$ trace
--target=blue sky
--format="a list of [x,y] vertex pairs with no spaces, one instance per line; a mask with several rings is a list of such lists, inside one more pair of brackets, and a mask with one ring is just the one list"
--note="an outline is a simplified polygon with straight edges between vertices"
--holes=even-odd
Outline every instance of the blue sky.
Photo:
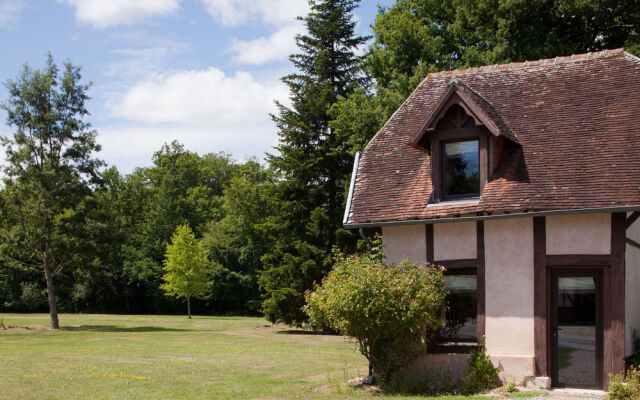
[[[90,120],[104,149],[98,156],[127,174],[135,167],[150,165],[152,153],[164,143],[175,139],[183,143],[188,149],[202,153],[223,151],[231,153],[238,161],[253,156],[261,157],[277,143],[277,132],[267,113],[275,111],[274,98],[287,103],[288,89],[279,81],[280,77],[293,70],[286,56],[295,50],[293,36],[302,30],[302,26],[294,17],[308,12],[307,0],[0,0],[0,43],[3,55],[0,65],[0,81],[15,78],[25,62],[36,68],[42,66],[49,50],[59,64],[66,60],[82,66],[83,80],[93,82],[88,107],[91,114]],[[356,12],[359,34],[368,35],[379,5],[391,5],[393,0],[363,0]],[[13,131],[4,124],[7,115],[0,111],[0,133],[9,134]],[[7,99],[7,89],[1,86],[0,99]]]

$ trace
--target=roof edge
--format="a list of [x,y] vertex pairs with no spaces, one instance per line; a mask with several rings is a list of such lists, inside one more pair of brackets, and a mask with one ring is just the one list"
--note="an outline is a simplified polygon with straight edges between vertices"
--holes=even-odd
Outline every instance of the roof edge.
[[352,200],[356,182],[361,152],[357,152],[354,159],[354,163],[351,177],[348,195],[347,201],[345,206],[345,210],[343,218],[343,225],[347,224],[350,213]]
[[401,221],[372,222],[368,223],[343,224],[343,228],[350,229],[367,228],[387,226],[414,225],[420,224],[423,225],[452,222],[471,221],[475,221],[495,219],[517,218],[556,215],[585,214],[607,212],[623,212],[640,211],[640,205],[634,206],[612,207],[569,209],[529,212],[512,213],[506,214],[477,216],[461,217],[451,217]]
[[435,72],[427,74],[427,78],[432,78],[442,76],[458,76],[479,73],[486,73],[494,71],[515,70],[530,67],[554,65],[604,58],[626,55],[636,59],[637,57],[625,51],[624,48],[617,48],[615,49],[606,49],[601,51],[575,54],[568,56],[560,56],[556,57],[522,62],[513,62],[501,64],[485,65],[477,67],[473,67]]
[[637,56],[625,50],[623,53],[626,57],[631,59],[636,62],[640,63],[640,57]]

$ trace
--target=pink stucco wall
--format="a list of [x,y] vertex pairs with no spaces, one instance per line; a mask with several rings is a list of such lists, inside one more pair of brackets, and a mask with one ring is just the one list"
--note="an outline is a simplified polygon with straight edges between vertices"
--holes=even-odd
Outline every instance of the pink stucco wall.
[[551,255],[574,254],[610,254],[611,248],[611,214],[607,213],[596,213],[592,214],[581,214],[548,216],[546,219],[546,240],[547,254]]
[[477,256],[477,244],[476,221],[469,221],[467,222],[455,222],[434,224],[434,261],[456,259],[475,259]]
[[385,247],[386,262],[390,264],[397,264],[406,259],[414,263],[423,263],[426,259],[426,238],[425,225],[409,225],[387,226],[382,227],[382,240]]
[[503,368],[502,378],[520,381],[526,376],[534,375],[534,293],[533,218],[511,218],[510,219],[490,220],[485,221],[485,279],[486,291],[485,320],[486,348],[494,364]]

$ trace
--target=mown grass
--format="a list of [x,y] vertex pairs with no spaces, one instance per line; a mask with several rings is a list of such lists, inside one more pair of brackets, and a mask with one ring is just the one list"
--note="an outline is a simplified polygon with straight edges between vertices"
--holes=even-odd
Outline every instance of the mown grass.
[[[345,383],[348,378],[366,375],[367,363],[353,345],[341,337],[332,335],[314,335],[281,327],[265,327],[267,322],[259,318],[231,317],[195,317],[191,320],[177,316],[60,315],[62,329],[57,332],[48,330],[48,315],[39,314],[27,315],[3,314],[4,325],[30,328],[0,329],[0,398],[5,399],[305,399],[359,399],[377,397],[388,399],[427,399],[426,397],[377,395],[347,387]],[[438,399],[481,399],[485,397],[467,397],[445,396]]]

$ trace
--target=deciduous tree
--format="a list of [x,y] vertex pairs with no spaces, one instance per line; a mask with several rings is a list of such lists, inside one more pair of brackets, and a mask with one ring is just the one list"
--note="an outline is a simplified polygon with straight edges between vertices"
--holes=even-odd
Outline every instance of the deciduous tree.
[[164,268],[165,273],[162,278],[165,283],[160,286],[168,295],[186,299],[187,304],[188,318],[191,319],[191,310],[190,299],[202,296],[207,290],[209,277],[207,252],[197,239],[188,225],[179,225],[171,239],[171,244],[168,245],[164,262]]
[[12,137],[2,137],[2,143],[6,152],[6,160],[0,235],[0,252],[5,262],[42,270],[45,277],[52,329],[58,329],[59,325],[55,292],[54,277],[65,269],[81,264],[85,244],[75,235],[85,220],[85,211],[82,206],[85,199],[90,196],[92,187],[100,182],[99,172],[102,162],[92,157],[101,148],[95,141],[96,133],[85,120],[89,113],[85,107],[88,85],[81,83],[80,68],[67,61],[61,73],[50,54],[43,69],[33,69],[26,65],[16,80],[10,80],[6,83],[10,98],[0,106],[7,112],[7,123],[16,129]]

